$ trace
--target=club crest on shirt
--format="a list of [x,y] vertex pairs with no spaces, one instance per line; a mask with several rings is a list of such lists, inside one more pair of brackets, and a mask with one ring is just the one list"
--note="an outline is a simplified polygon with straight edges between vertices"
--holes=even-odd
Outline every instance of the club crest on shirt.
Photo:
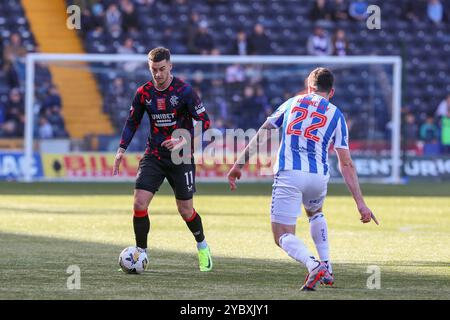
[[157,110],[161,110],[162,111],[166,110],[166,102],[165,98],[158,98],[157,101]]
[[170,99],[170,102],[173,107],[177,106],[178,104],[178,97],[174,95],[172,95]]

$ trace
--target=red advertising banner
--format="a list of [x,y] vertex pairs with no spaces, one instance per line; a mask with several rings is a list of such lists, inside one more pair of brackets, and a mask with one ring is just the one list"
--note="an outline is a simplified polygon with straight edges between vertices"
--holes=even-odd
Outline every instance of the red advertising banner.
[[[42,159],[45,178],[74,178],[81,179],[85,178],[89,179],[102,178],[113,178],[112,172],[115,154],[109,153],[74,153],[72,154],[42,154]],[[205,161],[196,165],[196,178],[218,179],[224,181],[228,172],[232,165],[230,164],[218,164]],[[126,178],[134,178],[136,175],[140,159],[143,154],[137,153],[126,153],[121,163],[119,177]],[[258,164],[250,164],[243,167],[243,177],[266,180],[271,174],[271,168]]]

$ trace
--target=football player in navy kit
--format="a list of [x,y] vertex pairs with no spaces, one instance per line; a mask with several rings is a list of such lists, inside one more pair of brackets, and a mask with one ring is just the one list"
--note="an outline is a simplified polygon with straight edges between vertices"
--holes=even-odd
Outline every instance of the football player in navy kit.
[[146,150],[139,164],[134,193],[134,209],[133,224],[137,248],[147,251],[147,238],[150,228],[148,208],[153,197],[166,177],[174,192],[177,206],[180,214],[193,234],[197,243],[200,271],[210,271],[213,265],[210,250],[205,240],[201,217],[193,206],[193,195],[195,191],[195,166],[192,152],[189,158],[189,163],[174,164],[171,158],[171,152],[179,149],[187,141],[172,138],[173,131],[177,129],[187,129],[193,136],[194,119],[202,126],[202,132],[209,128],[210,122],[204,106],[199,98],[190,85],[171,74],[172,66],[170,58],[170,51],[165,48],[159,47],[151,50],[148,55],[148,63],[153,80],[146,83],[137,89],[129,114],[122,132],[120,144],[115,159],[113,170],[113,175],[117,175],[122,158],[138,127],[145,112],[149,116],[151,131],[148,137]]

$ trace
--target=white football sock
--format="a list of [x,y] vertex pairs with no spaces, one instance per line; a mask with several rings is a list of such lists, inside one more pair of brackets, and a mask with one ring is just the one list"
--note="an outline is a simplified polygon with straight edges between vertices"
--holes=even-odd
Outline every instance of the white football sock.
[[203,249],[207,248],[208,244],[207,246],[206,240],[204,240],[202,241],[197,243],[197,249]]
[[280,236],[279,241],[280,247],[292,258],[299,262],[303,263],[307,268],[309,272],[313,269],[318,266],[318,261],[314,258],[302,241],[294,235],[289,233],[287,233]]
[[329,247],[328,236],[327,223],[325,218],[322,212],[318,212],[309,219],[310,225],[310,230],[311,236],[314,242],[319,256],[321,261],[324,261],[328,263],[328,268],[330,273],[332,273],[331,263],[329,261]]

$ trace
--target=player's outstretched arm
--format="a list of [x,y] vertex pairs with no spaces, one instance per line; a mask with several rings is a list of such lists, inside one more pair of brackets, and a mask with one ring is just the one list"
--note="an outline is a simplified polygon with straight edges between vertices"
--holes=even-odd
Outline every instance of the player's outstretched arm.
[[336,150],[339,162],[339,168],[347,186],[353,197],[356,203],[359,212],[361,216],[360,220],[364,223],[368,223],[373,219],[376,224],[379,224],[376,218],[372,212],[367,206],[364,200],[360,187],[356,170],[353,164],[349,150],[341,148],[336,148]]
[[116,154],[113,167],[113,176],[117,175],[119,174],[120,164],[124,155],[126,149],[119,147]]
[[130,108],[128,117],[123,128],[120,140],[120,144],[115,157],[113,169],[113,176],[118,175],[119,173],[119,167],[125,152],[133,137],[140,124],[142,118],[145,111],[145,106],[142,105],[141,100],[142,99],[141,92],[144,90],[141,86],[137,91],[133,100],[132,104]]
[[[256,134],[251,140],[244,150],[240,155],[235,163],[228,173],[227,175],[231,191],[235,191],[237,187],[235,181],[240,179],[242,173],[241,170],[249,159],[257,152],[257,147],[258,143],[262,144],[267,142],[263,140],[266,139],[267,140],[270,135],[266,134],[267,135],[261,135],[264,130],[271,129],[276,129],[269,121],[266,121],[261,127]],[[265,137],[261,140],[261,136]]]

